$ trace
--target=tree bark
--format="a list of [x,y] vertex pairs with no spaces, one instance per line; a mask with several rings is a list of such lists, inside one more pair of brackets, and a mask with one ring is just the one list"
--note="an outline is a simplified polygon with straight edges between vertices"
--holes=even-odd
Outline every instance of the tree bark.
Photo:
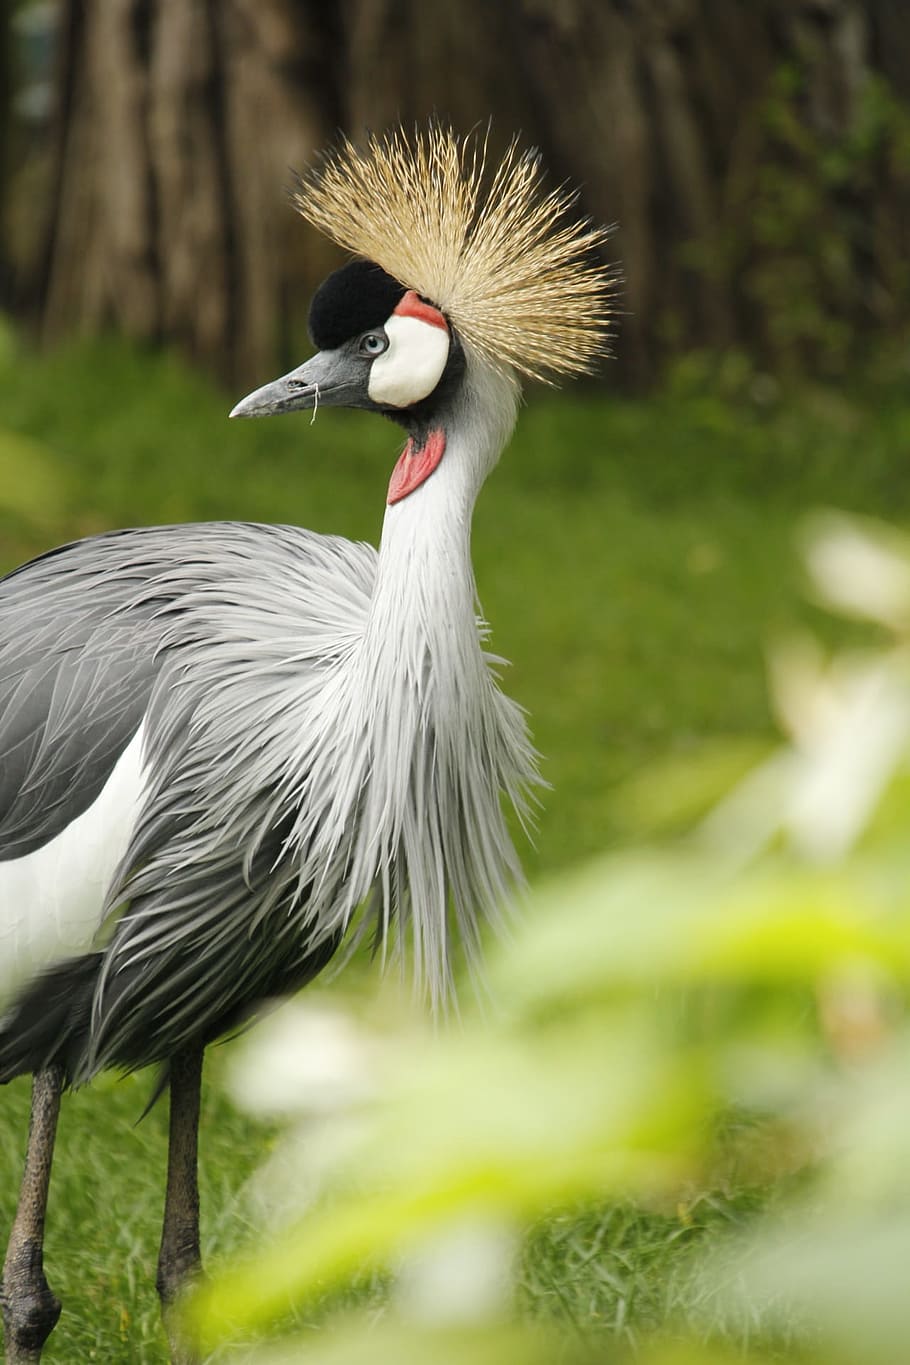
[[[266,368],[276,353],[283,323],[283,302],[298,276],[309,277],[302,232],[292,241],[293,217],[283,199],[290,166],[305,162],[331,131],[332,103],[320,81],[326,36],[317,0],[310,7],[286,0],[70,0],[62,61],[58,171],[52,229],[39,309],[46,338],[113,327],[131,337],[176,342],[186,353],[233,377]],[[316,270],[324,265],[327,252],[310,242]]]
[[54,165],[45,244],[30,294],[46,338],[114,327],[131,336],[171,342],[236,383],[253,382],[301,355],[307,300],[323,272],[340,258],[290,212],[283,193],[291,174],[341,128],[354,134],[437,115],[463,130],[492,121],[493,154],[516,132],[541,147],[554,180],[580,185],[583,210],[618,227],[607,256],[623,264],[624,314],[613,374],[639,386],[650,381],[669,355],[694,347],[744,347],[769,366],[843,369],[875,332],[900,327],[910,304],[910,171],[906,164],[910,124],[910,12],[901,0],[507,0],[465,0],[456,8],[407,0],[65,0]]

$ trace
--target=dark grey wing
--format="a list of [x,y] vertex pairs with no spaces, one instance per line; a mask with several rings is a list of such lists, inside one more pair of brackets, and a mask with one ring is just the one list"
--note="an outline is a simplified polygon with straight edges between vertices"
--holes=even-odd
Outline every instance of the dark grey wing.
[[162,630],[156,619],[162,603],[149,588],[173,560],[177,547],[170,536],[182,528],[123,531],[70,544],[40,557],[0,579],[0,861],[22,856],[47,843],[93,803],[142,719],[159,665],[156,655]]

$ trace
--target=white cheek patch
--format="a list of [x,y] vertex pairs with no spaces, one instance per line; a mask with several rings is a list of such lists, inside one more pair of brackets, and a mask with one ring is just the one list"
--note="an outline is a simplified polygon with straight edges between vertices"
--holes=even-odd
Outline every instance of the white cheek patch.
[[449,334],[442,327],[425,322],[416,317],[393,314],[383,325],[389,341],[388,349],[373,362],[370,373],[368,392],[370,399],[378,405],[405,408],[431,395],[441,377],[449,355]]

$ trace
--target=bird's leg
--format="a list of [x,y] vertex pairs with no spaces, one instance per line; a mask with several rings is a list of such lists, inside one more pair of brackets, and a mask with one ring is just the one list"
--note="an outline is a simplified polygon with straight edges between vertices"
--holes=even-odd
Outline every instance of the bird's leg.
[[172,1309],[178,1296],[201,1272],[199,1233],[199,1202],[197,1172],[197,1155],[203,1047],[188,1047],[171,1058],[168,1172],[163,1225],[157,1272],[157,1284],[173,1365],[192,1365],[196,1358],[183,1339]]
[[25,1165],[18,1205],[5,1257],[1,1298],[7,1365],[29,1365],[40,1360],[43,1347],[60,1316],[61,1304],[49,1287],[43,1270],[43,1243],[47,1202],[55,1137],[64,1077],[61,1066],[53,1065],[34,1073],[30,1119]]

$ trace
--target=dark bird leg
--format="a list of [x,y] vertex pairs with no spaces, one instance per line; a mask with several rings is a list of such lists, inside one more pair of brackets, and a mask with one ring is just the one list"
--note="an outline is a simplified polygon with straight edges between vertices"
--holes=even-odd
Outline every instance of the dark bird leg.
[[3,1270],[2,1307],[7,1365],[29,1365],[40,1360],[43,1347],[60,1316],[61,1304],[49,1287],[43,1270],[43,1242],[50,1175],[63,1080],[63,1069],[56,1064],[34,1073],[30,1119],[25,1165],[17,1210],[9,1240]]
[[197,1156],[203,1047],[189,1047],[173,1056],[170,1066],[169,1154],[165,1206],[156,1282],[171,1353],[172,1365],[194,1365],[196,1357],[182,1337],[173,1310],[178,1295],[201,1274]]

